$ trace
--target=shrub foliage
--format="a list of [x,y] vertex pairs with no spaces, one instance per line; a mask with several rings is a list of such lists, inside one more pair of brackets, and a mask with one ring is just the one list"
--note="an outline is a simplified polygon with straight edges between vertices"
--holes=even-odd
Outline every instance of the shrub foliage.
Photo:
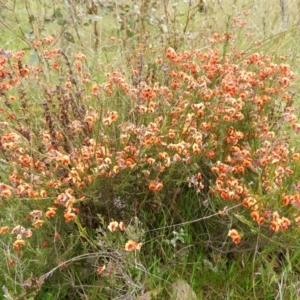
[[[39,65],[29,63],[25,51],[14,53],[4,50],[0,51],[1,166],[2,170],[0,187],[1,207],[1,239],[6,260],[2,267],[7,273],[5,281],[7,295],[38,291],[49,276],[48,270],[63,269],[72,263],[74,272],[81,267],[74,263],[92,257],[93,274],[83,274],[82,281],[88,281],[91,276],[123,272],[121,283],[123,287],[127,279],[137,280],[135,272],[120,270],[127,260],[143,248],[144,234],[140,224],[134,217],[152,209],[159,213],[165,206],[174,211],[182,209],[177,202],[179,196],[191,188],[198,201],[213,204],[214,212],[225,218],[236,218],[241,226],[226,227],[225,232],[235,244],[243,243],[243,237],[249,229],[260,230],[270,237],[270,233],[278,233],[293,230],[294,235],[300,223],[300,182],[297,177],[300,155],[293,142],[300,130],[293,104],[293,93],[290,86],[295,77],[284,57],[273,57],[260,52],[246,52],[230,47],[232,34],[214,34],[207,49],[194,49],[178,52],[169,47],[163,50],[141,43],[126,57],[127,65],[123,69],[99,68],[97,74],[90,74],[90,63],[83,53],[71,55],[53,47],[55,40],[51,37],[34,41],[32,45],[39,57]],[[57,260],[49,261],[49,256],[54,250]],[[193,206],[187,198],[184,206]],[[127,290],[137,289],[133,284]],[[14,284],[15,276],[19,285]]]

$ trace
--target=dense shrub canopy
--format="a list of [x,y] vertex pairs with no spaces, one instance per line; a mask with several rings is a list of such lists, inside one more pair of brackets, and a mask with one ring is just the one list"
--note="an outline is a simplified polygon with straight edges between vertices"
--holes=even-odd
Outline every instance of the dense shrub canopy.
[[[168,250],[172,255],[190,237],[189,246],[199,244],[210,251],[217,249],[226,254],[225,248],[243,251],[257,238],[255,251],[267,243],[290,245],[299,234],[300,218],[300,182],[298,177],[300,154],[296,141],[300,130],[294,100],[293,82],[296,76],[287,61],[289,57],[261,51],[261,42],[256,42],[252,48],[241,50],[235,47],[234,34],[228,32],[212,35],[205,48],[178,50],[180,42],[169,38],[163,47],[147,43],[148,33],[130,46],[128,41],[111,37],[111,43],[128,45],[130,51],[124,51],[124,62],[121,66],[96,64],[86,53],[72,53],[57,47],[57,40],[52,36],[30,40],[31,52],[0,50],[0,154],[1,164],[0,185],[0,237],[4,260],[0,264],[6,271],[4,293],[8,298],[12,295],[36,296],[41,289],[47,294],[47,280],[53,275],[53,285],[60,285],[66,269],[76,283],[78,270],[84,269],[78,290],[82,293],[82,286],[98,286],[107,298],[141,294],[144,289],[142,282],[148,274],[141,262],[143,253],[155,257],[160,262],[166,259]],[[232,18],[233,25],[242,28],[247,24],[238,18]],[[158,239],[160,229],[164,238],[158,246],[148,246]],[[119,287],[113,292],[108,289],[111,284]],[[191,226],[185,231],[177,227]],[[93,13],[97,12],[97,7],[92,5]],[[256,236],[262,237],[261,245]],[[192,227],[195,222],[200,228]],[[104,281],[99,284],[98,276]]]

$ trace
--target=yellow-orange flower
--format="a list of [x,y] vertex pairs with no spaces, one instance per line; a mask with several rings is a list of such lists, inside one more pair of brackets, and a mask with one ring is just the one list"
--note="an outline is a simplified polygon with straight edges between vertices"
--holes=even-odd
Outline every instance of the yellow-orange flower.
[[15,265],[15,261],[11,259],[9,259],[8,262],[9,266],[12,267]]
[[41,227],[44,223],[44,221],[39,219],[35,221],[35,223],[34,221],[32,225],[35,227]]
[[257,224],[261,226],[262,225],[264,224],[265,220],[265,218],[263,217],[259,217],[258,221],[257,219]]
[[52,209],[48,210],[45,214],[46,218],[53,218],[55,216],[56,212],[54,209]]
[[280,216],[278,212],[276,210],[274,213],[273,211],[272,220],[277,222],[280,218]]
[[63,165],[68,166],[71,164],[71,161],[69,156],[67,155],[60,155],[62,156],[58,156],[56,159],[56,161],[61,162]]
[[8,232],[9,231],[9,227],[8,226],[4,226],[0,228],[0,234],[4,234]]
[[281,229],[285,230],[289,227],[291,223],[290,220],[284,217],[282,217],[281,220],[280,225]]
[[119,228],[121,231],[125,231],[126,228],[125,224],[121,221],[119,224]]
[[109,115],[109,116],[112,121],[116,121],[118,117],[118,113],[115,111],[111,111]]
[[132,251],[137,250],[138,244],[138,243],[132,240],[129,240],[125,245],[125,250],[128,251]]
[[138,243],[136,247],[136,250],[139,251],[141,250],[142,244],[143,243]]
[[118,230],[119,226],[118,222],[116,221],[112,221],[108,226],[109,231],[113,232]]
[[13,245],[13,247],[15,250],[19,250],[25,245],[25,241],[21,239],[19,239],[15,241]]
[[300,225],[300,216],[299,216],[295,218],[295,222],[299,225]]
[[257,202],[255,198],[251,197],[249,197],[245,198],[242,202],[243,206],[247,207],[251,207]]
[[43,189],[40,191],[40,196],[43,198],[47,197],[47,191]]
[[3,197],[10,197],[12,193],[12,187],[9,186],[3,183],[0,183],[0,196]]
[[236,229],[231,229],[230,231],[229,229],[228,236],[230,236],[234,244],[239,244],[241,240],[241,236],[240,235]]
[[274,220],[270,222],[270,229],[275,232],[278,232],[280,228],[280,226],[277,221],[274,221]]
[[104,264],[103,266],[99,267],[101,266],[97,267],[97,270],[96,270],[98,274],[104,273],[103,272],[106,268],[106,267]]
[[259,220],[260,216],[258,211],[252,211],[250,215],[253,220],[257,222]]
[[69,210],[64,214],[64,218],[66,222],[71,222],[69,221],[75,220],[76,216],[76,214],[72,212],[70,211],[72,210]]
[[159,191],[163,188],[163,184],[157,180],[156,181],[152,181],[149,185],[149,187],[148,185],[149,190],[155,191]]
[[27,239],[28,238],[32,236],[32,232],[31,229],[27,229],[24,233],[24,235]]

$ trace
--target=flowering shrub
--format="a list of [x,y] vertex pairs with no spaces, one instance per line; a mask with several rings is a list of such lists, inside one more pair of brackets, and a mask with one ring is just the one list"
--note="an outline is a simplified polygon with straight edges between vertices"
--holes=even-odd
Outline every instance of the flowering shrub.
[[[83,53],[69,56],[59,49],[53,49],[49,46],[53,41],[52,36],[33,43],[41,57],[40,66],[27,64],[25,51],[14,53],[2,50],[0,54],[0,68],[1,132],[0,147],[3,173],[0,184],[1,216],[17,203],[20,210],[9,220],[2,217],[0,232],[11,250],[20,258],[27,247],[34,247],[31,239],[45,247],[51,247],[48,241],[38,239],[41,231],[50,232],[54,236],[52,244],[61,239],[61,232],[57,232],[58,224],[66,239],[70,232],[77,232],[89,245],[84,251],[98,248],[93,231],[100,225],[97,214],[103,215],[110,231],[123,230],[133,217],[148,208],[159,210],[162,205],[171,206],[179,193],[189,186],[196,193],[216,203],[222,216],[229,212],[221,207],[240,204],[236,215],[251,220],[263,229],[278,233],[300,225],[300,182],[297,177],[300,155],[291,143],[300,130],[293,106],[293,94],[289,89],[295,75],[281,56],[279,63],[263,53],[247,53],[234,49],[226,53],[218,48],[218,44],[229,43],[232,34],[216,35],[211,40],[211,47],[205,50],[196,49],[179,53],[170,47],[155,59],[152,48],[141,44],[137,47],[130,71],[114,70],[97,79],[89,71],[89,62]],[[126,251],[141,250],[141,241],[130,237],[123,246]],[[237,228],[227,228],[234,244],[238,244],[243,240]],[[104,265],[96,268],[99,274],[105,271]],[[123,222],[108,222],[122,218]],[[145,59],[152,59],[147,66]]]

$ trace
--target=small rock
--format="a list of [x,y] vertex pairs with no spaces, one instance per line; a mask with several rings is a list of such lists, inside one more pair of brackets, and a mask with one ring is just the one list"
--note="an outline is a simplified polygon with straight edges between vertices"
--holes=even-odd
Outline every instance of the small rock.
[[197,298],[196,294],[189,284],[184,280],[181,279],[177,281],[170,287],[169,292],[170,290],[171,299],[169,300],[197,300]]

